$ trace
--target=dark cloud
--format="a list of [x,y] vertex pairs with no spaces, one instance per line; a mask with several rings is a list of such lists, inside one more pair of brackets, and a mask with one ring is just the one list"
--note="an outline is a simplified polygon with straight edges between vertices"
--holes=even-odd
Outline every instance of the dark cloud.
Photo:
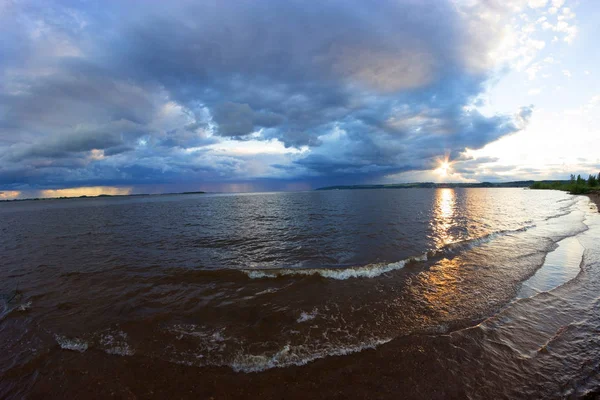
[[219,135],[235,137],[243,136],[252,133],[254,130],[254,121],[252,109],[246,104],[239,104],[230,102],[226,102],[218,105],[213,108],[213,120],[218,126],[217,131]]
[[216,133],[221,136],[232,137],[239,137],[247,135],[262,127],[267,128],[271,128],[281,124],[285,120],[282,116],[270,111],[264,112],[256,112],[247,104],[243,104],[228,102],[224,102],[213,107],[212,112],[212,119],[217,125],[217,129]]
[[116,146],[108,148],[104,150],[104,156],[108,157],[119,154],[131,151],[135,150],[133,149],[135,148],[125,145],[118,145],[120,146]]
[[[103,2],[101,6],[87,3],[37,2],[8,3],[0,17],[0,32],[5,39],[0,46],[0,68],[4,78],[0,90],[0,184],[11,188],[22,184],[59,187],[80,184],[146,184],[183,181],[237,181],[245,179],[264,179],[316,182],[364,181],[395,173],[432,168],[435,159],[444,153],[458,159],[465,148],[476,149],[524,127],[531,115],[533,107],[524,107],[514,115],[484,116],[475,109],[488,78],[487,57],[495,27],[478,24],[478,36],[470,34],[483,6],[461,8],[452,1],[383,0],[374,5],[357,0],[317,2],[261,0],[244,2],[226,0],[217,2]],[[265,153],[251,158],[242,149],[249,142],[264,142]],[[274,139],[289,153],[268,153]],[[239,150],[228,152],[218,145],[235,143]]]

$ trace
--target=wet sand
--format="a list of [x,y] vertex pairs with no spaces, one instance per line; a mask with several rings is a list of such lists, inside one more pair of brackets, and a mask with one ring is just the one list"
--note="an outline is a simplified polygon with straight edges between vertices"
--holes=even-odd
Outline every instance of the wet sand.
[[600,212],[600,191],[595,191],[586,195],[596,204],[596,205],[599,212]]

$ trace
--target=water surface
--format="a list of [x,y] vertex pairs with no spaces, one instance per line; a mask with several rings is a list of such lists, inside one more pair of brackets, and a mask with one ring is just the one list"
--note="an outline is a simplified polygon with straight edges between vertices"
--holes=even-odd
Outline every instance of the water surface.
[[[329,397],[337,392],[356,397],[369,387],[377,387],[382,397],[395,397],[403,384],[408,397],[461,395],[470,397],[530,395],[560,396],[596,390],[596,380],[581,372],[584,364],[594,371],[597,359],[590,347],[600,326],[592,310],[597,306],[598,218],[587,199],[559,192],[512,189],[410,189],[248,194],[244,195],[199,195],[0,203],[0,293],[4,293],[0,311],[0,396],[5,397],[40,396],[49,391],[56,397],[82,395],[190,396],[262,397]],[[535,364],[553,355],[556,347],[569,354],[566,384],[543,374],[556,360]],[[351,366],[357,384],[348,386],[338,374]],[[580,337],[574,345],[557,340],[567,333]],[[580,345],[581,357],[569,350]]]

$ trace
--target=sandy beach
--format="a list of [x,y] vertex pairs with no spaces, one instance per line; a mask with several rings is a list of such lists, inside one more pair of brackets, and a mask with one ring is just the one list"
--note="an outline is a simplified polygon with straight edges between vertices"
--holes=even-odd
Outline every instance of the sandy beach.
[[597,207],[599,212],[600,212],[600,192],[596,191],[593,192],[586,195],[595,203]]

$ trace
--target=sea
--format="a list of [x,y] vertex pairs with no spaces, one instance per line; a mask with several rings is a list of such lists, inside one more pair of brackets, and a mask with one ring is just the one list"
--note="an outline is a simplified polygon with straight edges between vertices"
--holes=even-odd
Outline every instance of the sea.
[[510,188],[412,189],[348,190],[238,194],[199,194],[0,202],[0,398],[299,398],[596,398],[600,392],[600,214],[589,198],[560,192]]

